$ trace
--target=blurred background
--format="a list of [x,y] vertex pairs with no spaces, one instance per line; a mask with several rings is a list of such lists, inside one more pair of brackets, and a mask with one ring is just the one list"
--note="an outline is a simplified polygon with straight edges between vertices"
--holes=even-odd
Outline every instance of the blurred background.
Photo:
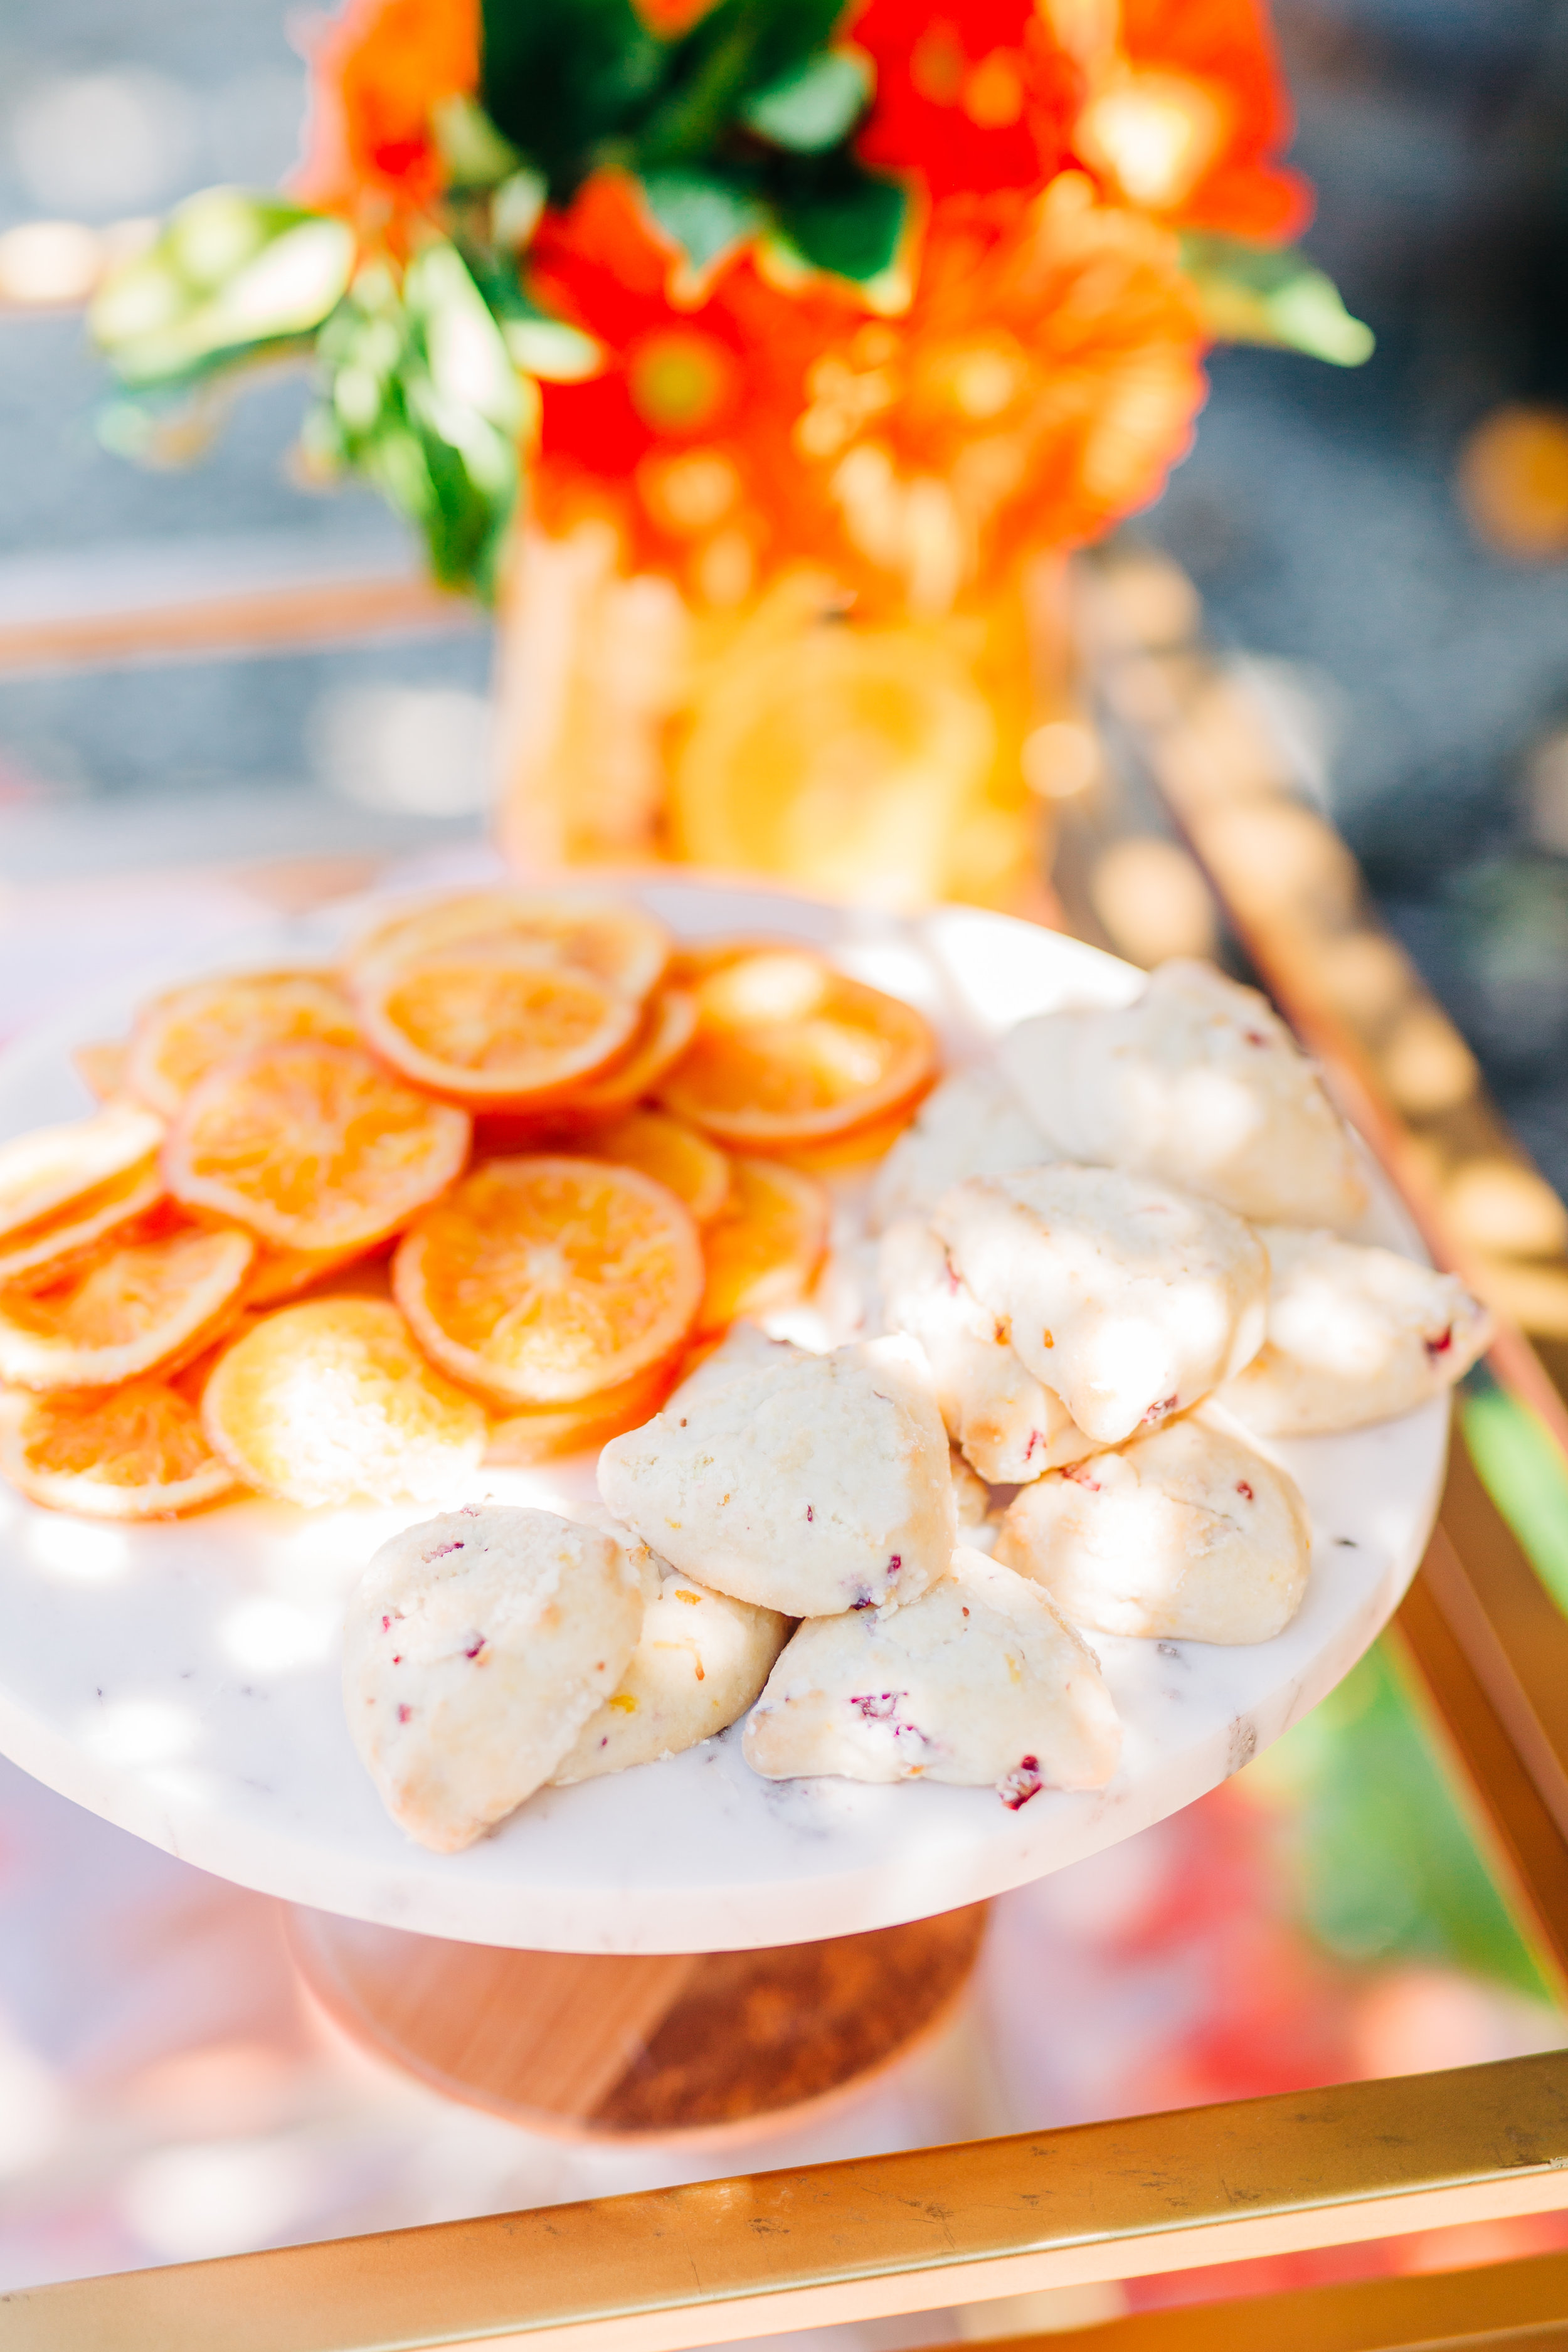
[[[1172,557],[1203,596],[1207,635],[1266,717],[1300,795],[1331,816],[1360,859],[1381,910],[1467,1038],[1510,1121],[1560,1192],[1568,1189],[1568,9],[1552,0],[1275,0],[1300,129],[1294,157],[1321,192],[1309,248],[1379,337],[1374,361],[1351,373],[1260,350],[1219,352],[1197,449],[1130,536]],[[747,2158],[773,2162],[1497,2056],[1568,2040],[1552,1990],[1510,1915],[1506,1891],[1385,1645],[1305,1725],[1225,1790],[1123,1849],[1002,1904],[969,2037],[835,2126]],[[440,2103],[352,2053],[301,2003],[266,1905],[142,1847],[0,1769],[0,2286],[495,2208],[725,2168],[727,2160],[586,2158]],[[293,159],[304,89],[285,0],[61,0],[0,30],[0,626],[300,581],[403,581],[416,562],[401,528],[363,488],[317,495],[290,473],[300,383],[258,379],[195,464],[146,470],[115,454],[116,419],[73,301],[114,237],[215,178],[269,184]],[[0,667],[0,1027],[63,985],[37,913],[64,884],[299,856],[457,852],[481,837],[488,784],[489,630],[458,604],[373,638],[247,656],[61,665],[41,653]],[[1471,2261],[1563,2242],[1542,2222],[1302,2260],[1280,2278]],[[1135,2304],[1216,2291],[1209,2274],[1127,2289]],[[934,2341],[985,2320],[941,2313],[897,2338]],[[1112,2291],[1057,2313],[1061,2325],[1123,2307]],[[157,924],[162,883],[147,883],[141,929]]]
[[[1274,13],[1300,117],[1294,158],[1320,190],[1309,248],[1379,338],[1371,364],[1344,372],[1272,352],[1220,350],[1196,449],[1134,532],[1169,551],[1202,592],[1207,630],[1246,677],[1289,753],[1299,789],[1328,810],[1362,861],[1384,912],[1475,1048],[1509,1117],[1561,1192],[1568,1182],[1568,1102],[1552,1082],[1568,1042],[1568,12],[1550,0],[1279,0]],[[112,453],[116,417],[68,296],[98,255],[49,223],[114,235],[215,178],[270,184],[294,158],[305,82],[283,0],[215,0],[195,17],[150,0],[64,0],[0,37],[0,621],[298,579],[407,573],[405,534],[365,488],[312,493],[289,470],[302,390],[287,373],[252,384],[194,466],[146,470]],[[487,630],[458,605],[440,623],[376,641],[248,659],[0,670],[0,878],[13,884],[138,862],[415,845],[478,829],[486,793]]]

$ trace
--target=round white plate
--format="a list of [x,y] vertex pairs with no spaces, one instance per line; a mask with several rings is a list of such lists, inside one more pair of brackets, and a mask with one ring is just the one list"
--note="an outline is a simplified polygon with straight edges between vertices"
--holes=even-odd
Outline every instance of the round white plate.
[[[1079,1859],[1184,1806],[1244,1764],[1333,1687],[1384,1623],[1415,1570],[1436,1513],[1445,1459],[1448,1411],[1440,1402],[1393,1423],[1274,1448],[1304,1489],[1314,1528],[1313,1575],[1299,1618],[1273,1643],[1238,1649],[1095,1637],[1126,1731],[1123,1762],[1110,1787],[1090,1795],[1045,1791],[1014,1813],[990,1790],[758,1780],[742,1760],[739,1727],[682,1756],[532,1799],[492,1836],[456,1857],[426,1853],[388,1820],[350,1744],[339,1694],[338,1633],[344,1597],[376,1544],[429,1507],[310,1513],[249,1499],[175,1523],[121,1528],[45,1512],[0,1487],[0,1749],[54,1789],[205,1870],[301,1904],[443,1937],[552,1950],[656,1952],[749,1948],[875,1928],[987,1897]],[[820,942],[848,970],[918,1003],[938,1023],[954,1065],[1020,1016],[1067,1003],[1126,1002],[1142,983],[1132,969],[1051,932],[973,910],[950,908],[911,924],[773,894],[662,881],[635,894],[686,937],[759,930]],[[85,1100],[66,1050],[88,1036],[121,1034],[129,1008],[122,992],[0,1057],[0,1136],[80,1111]],[[523,1473],[479,1472],[471,1492],[570,1510],[594,1494],[591,1457]],[[297,920],[236,946],[236,968],[330,953],[349,918],[342,913]],[[1416,1244],[1384,1192],[1365,1235],[1415,1252]]]

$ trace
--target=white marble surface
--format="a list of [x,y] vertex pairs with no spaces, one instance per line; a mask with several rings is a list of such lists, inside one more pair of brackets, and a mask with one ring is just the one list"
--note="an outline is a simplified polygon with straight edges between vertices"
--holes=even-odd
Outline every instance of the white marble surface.
[[[737,1729],[682,1757],[534,1799],[490,1838],[458,1857],[427,1854],[388,1822],[350,1746],[339,1698],[337,1651],[342,1599],[375,1544],[424,1509],[306,1513],[251,1499],[173,1525],[123,1529],[43,1512],[0,1490],[0,1750],[62,1793],[185,1860],[245,1885],[323,1908],[443,1936],[538,1948],[647,1951],[740,1948],[871,1928],[994,1895],[1094,1853],[1187,1803],[1279,1735],[1347,1670],[1387,1618],[1417,1566],[1436,1506],[1446,1450],[1447,1409],[1436,1404],[1395,1423],[1276,1449],[1303,1486],[1314,1522],[1314,1571],[1301,1614],[1281,1638],[1250,1649],[1096,1640],[1128,1732],[1122,1766],[1111,1787],[1090,1796],[1045,1792],[1014,1814],[988,1790],[762,1782],[742,1763]],[[819,940],[859,974],[918,1001],[940,1022],[955,1061],[1011,1020],[1059,1003],[1125,1000],[1139,975],[1077,943],[1004,919],[952,909],[915,927],[777,896],[661,882],[640,894],[687,935],[758,929]],[[82,1099],[65,1056],[70,1042],[121,1029],[130,1001],[120,992],[0,1058],[0,1136],[73,1111]],[[578,1458],[534,1473],[480,1472],[472,1491],[568,1509],[592,1493],[592,1460]],[[342,919],[312,917],[237,945],[227,962],[271,962],[330,949]],[[1377,1239],[1404,1231],[1386,1201],[1375,1216]]]

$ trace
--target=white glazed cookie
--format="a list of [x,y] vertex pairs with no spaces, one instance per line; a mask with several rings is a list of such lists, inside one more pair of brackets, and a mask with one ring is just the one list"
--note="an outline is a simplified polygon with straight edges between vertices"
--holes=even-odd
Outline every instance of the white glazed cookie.
[[1056,1139],[1060,1157],[1142,1171],[1216,1201],[1248,1218],[1347,1229],[1363,1214],[1368,1196],[1348,1137],[1310,1065],[1265,999],[1204,963],[1177,961],[1158,967],[1140,999],[1128,1008],[1066,1011],[1026,1019],[1000,1042],[999,1060],[1025,1110]]
[[1266,1341],[1256,1359],[1218,1392],[1218,1401],[1258,1434],[1289,1436],[1340,1432],[1405,1413],[1439,1393],[1469,1369],[1490,1341],[1492,1318],[1458,1279],[1387,1250],[1345,1244],[1329,1234],[1272,1225],[1259,1229],[1271,1265]]
[[1079,1789],[1101,1787],[1116,1770],[1121,1727],[1092,1653],[1050,1606],[1040,1588],[971,1549],[958,1549],[947,1573],[920,1599],[892,1611],[879,1610],[805,1623],[787,1644],[746,1725],[742,1749],[752,1769],[772,1780],[827,1773],[871,1782],[921,1778],[965,1785],[993,1784],[1015,1809],[1044,1786]]
[[989,1550],[991,1496],[987,1486],[955,1447],[950,1451],[950,1469],[952,1481],[957,1531],[961,1540]]
[[564,1785],[683,1751],[730,1726],[754,1702],[791,1630],[789,1619],[699,1585],[627,1536],[634,1555],[648,1565],[644,1586],[648,1592],[638,1642],[614,1693],[589,1718],[552,1777],[554,1785]]
[[984,1307],[999,1320],[1026,1369],[1058,1395],[1077,1427],[1101,1444],[1113,1444],[1187,1408],[1248,1362],[1263,1340],[1268,1271],[1265,1249],[1241,1220],[1218,1205],[1120,1170],[1058,1165],[962,1182],[944,1195],[931,1220],[959,1274]]
[[1233,1644],[1267,1641],[1281,1632],[1299,1610],[1310,1570],[1310,1531],[1301,1496],[1289,1476],[1228,1433],[1205,1424],[1201,1415],[1168,1424],[1114,1451],[1047,1476],[1020,1491],[1005,1516],[995,1557],[1040,1583],[1062,1614],[1076,1625],[1103,1633]]
[[391,1538],[374,1556],[350,1603],[345,1628],[343,1693],[349,1727],[359,1754],[394,1819],[422,1844],[449,1853],[470,1844],[549,1780],[591,1714],[615,1691],[637,1642],[645,1607],[638,1569],[621,1541],[541,1509],[485,1504],[441,1515]]
[[893,1145],[878,1173],[871,1198],[871,1224],[876,1231],[904,1216],[926,1215],[951,1184],[973,1175],[1002,1172],[1060,1156],[1047,1140],[1037,1123],[1021,1105],[999,1068],[983,1063],[947,1076],[928,1095],[913,1123]]
[[684,1412],[692,1402],[713,1393],[737,1377],[772,1363],[790,1360],[797,1351],[788,1342],[773,1339],[753,1322],[742,1319],[731,1325],[720,1343],[700,1360],[667,1400],[664,1411]]
[[826,1615],[915,1596],[944,1570],[956,1534],[946,1437],[921,1350],[908,1339],[884,1339],[816,1356],[785,1347],[749,1371],[673,1402],[647,1425],[610,1441],[599,1456],[599,1492],[611,1513],[694,1580],[740,1599],[794,1616]]
[[938,1402],[951,1437],[981,1477],[996,1485],[1020,1482],[1093,1452],[1097,1442],[1077,1427],[1062,1401],[1030,1371],[954,1267],[942,1241],[925,1222],[913,1218],[896,1221],[881,1237],[879,1275],[884,1316],[889,1325],[918,1339],[931,1368]]

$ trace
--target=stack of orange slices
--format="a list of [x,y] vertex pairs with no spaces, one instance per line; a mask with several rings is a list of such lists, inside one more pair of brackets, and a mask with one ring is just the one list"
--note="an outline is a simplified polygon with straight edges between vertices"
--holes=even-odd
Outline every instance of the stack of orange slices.
[[739,1316],[768,1313],[805,1293],[826,1252],[830,1202],[820,1175],[880,1157],[936,1075],[933,1037],[919,1013],[800,947],[742,940],[683,950],[639,908],[605,897],[494,887],[405,907],[357,939],[339,968],[220,975],[174,989],[142,1008],[128,1042],[84,1046],[76,1059],[101,1106],[93,1117],[0,1144],[0,1472],[48,1507],[124,1519],[171,1516],[247,1489],[301,1506],[436,1493],[482,1460],[518,1464],[602,1440],[650,1416],[692,1357]]

